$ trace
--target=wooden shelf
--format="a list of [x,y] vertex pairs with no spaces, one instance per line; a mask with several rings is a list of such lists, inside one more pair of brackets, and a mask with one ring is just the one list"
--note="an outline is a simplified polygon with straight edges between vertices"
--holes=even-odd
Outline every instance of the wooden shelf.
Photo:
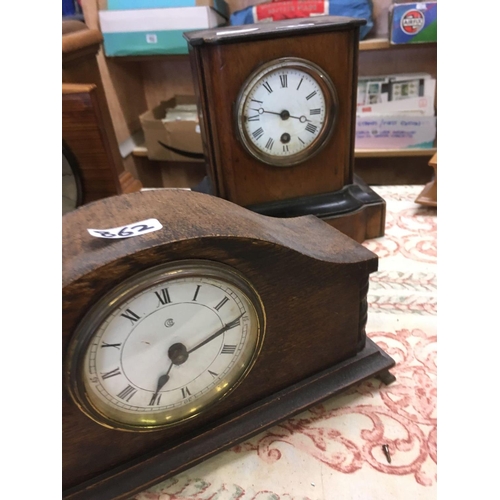
[[436,148],[420,149],[409,149],[361,149],[355,150],[355,158],[365,158],[388,157],[410,157],[424,156],[431,157],[435,154],[437,150]]
[[360,51],[378,50],[393,49],[405,48],[414,47],[431,46],[436,45],[436,42],[428,42],[416,44],[391,44],[387,38],[373,38],[360,41],[359,48]]
[[[393,49],[397,50],[403,48],[429,46],[436,45],[436,42],[429,42],[417,44],[391,44],[387,38],[373,38],[360,41],[359,48],[360,51],[369,51]],[[110,57],[106,56],[106,58],[113,61],[134,62],[139,62],[156,61],[160,60],[165,61],[172,61],[185,59],[189,59],[189,54],[171,54],[155,55],[133,56],[118,56]]]
[[[355,158],[397,157],[420,156],[426,156],[431,157],[436,153],[437,149],[435,148],[431,148],[427,149],[361,149],[355,150]],[[132,154],[136,157],[147,157],[147,150],[146,146],[142,145],[134,148]]]

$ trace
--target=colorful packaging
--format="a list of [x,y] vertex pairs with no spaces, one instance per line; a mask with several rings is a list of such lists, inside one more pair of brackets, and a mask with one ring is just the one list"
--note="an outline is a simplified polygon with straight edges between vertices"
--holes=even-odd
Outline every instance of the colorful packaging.
[[391,6],[390,39],[391,44],[399,44],[420,43],[437,42],[437,2],[421,2],[417,3],[409,3],[395,4]]
[[235,25],[252,24],[256,23],[317,16],[322,15],[331,15],[365,19],[368,23],[360,28],[360,39],[363,39],[373,27],[372,11],[371,0],[276,0],[265,3],[249,7],[233,13],[230,17],[230,24]]

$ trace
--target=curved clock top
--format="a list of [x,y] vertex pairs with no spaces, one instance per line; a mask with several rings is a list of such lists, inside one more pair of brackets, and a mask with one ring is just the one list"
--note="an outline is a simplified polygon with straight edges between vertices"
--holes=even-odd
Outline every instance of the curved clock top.
[[[62,217],[63,261],[63,285],[99,267],[105,261],[127,256],[143,249],[175,242],[205,238],[237,238],[255,240],[288,247],[306,256],[332,263],[356,263],[370,259],[377,260],[375,254],[314,216],[307,216],[285,219],[264,216],[217,197],[181,189],[163,189],[131,193],[107,198],[85,205],[67,214]],[[109,241],[91,237],[87,229],[104,229],[122,226],[151,218],[157,218],[164,227],[160,230],[137,237]],[[297,233],[303,236],[298,242]]]
[[230,26],[205,30],[200,30],[184,33],[184,38],[192,45],[212,44],[238,42],[246,40],[257,40],[266,39],[272,37],[286,37],[292,34],[296,35],[298,30],[303,34],[325,32],[340,30],[350,27],[358,27],[366,24],[366,20],[362,19],[340,16],[321,16],[314,18],[276,21],[271,23],[264,23],[252,25]]

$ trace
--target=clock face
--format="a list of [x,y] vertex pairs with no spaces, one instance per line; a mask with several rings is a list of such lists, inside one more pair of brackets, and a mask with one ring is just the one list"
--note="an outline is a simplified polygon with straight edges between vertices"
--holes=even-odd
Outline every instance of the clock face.
[[62,215],[71,211],[78,207],[81,203],[82,194],[81,191],[81,181],[76,160],[71,152],[63,144],[62,155]]
[[333,84],[327,75],[316,65],[299,58],[281,58],[265,64],[252,73],[241,89],[237,102],[236,123],[239,137],[246,150],[260,161],[277,166],[290,166],[304,161],[317,153],[330,137],[333,130],[337,105],[337,95]]
[[264,313],[259,297],[248,282],[231,268],[202,261],[190,261],[153,268],[128,280],[102,299],[83,320],[74,336],[70,352],[70,384],[74,398],[84,412],[103,425],[125,430],[153,430],[181,422],[199,414],[226,395],[242,380],[256,359],[262,340],[264,324]]

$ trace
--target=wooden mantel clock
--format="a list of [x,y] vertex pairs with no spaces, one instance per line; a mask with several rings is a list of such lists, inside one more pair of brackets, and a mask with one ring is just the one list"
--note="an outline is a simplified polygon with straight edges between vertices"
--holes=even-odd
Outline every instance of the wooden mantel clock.
[[345,389],[375,375],[388,384],[394,379],[389,371],[395,361],[366,337],[368,275],[377,269],[378,259],[374,253],[314,216],[279,218],[263,216],[215,196],[177,189],[145,191],[102,199],[81,207],[63,216],[63,474],[63,497],[67,499],[125,499]]
[[184,34],[188,43],[200,117],[210,193],[262,214],[279,217],[290,217],[312,213],[358,241],[383,235],[385,226],[385,201],[354,174],[354,151],[359,29],[365,20],[331,16],[320,16],[314,18],[298,19],[189,32]]

